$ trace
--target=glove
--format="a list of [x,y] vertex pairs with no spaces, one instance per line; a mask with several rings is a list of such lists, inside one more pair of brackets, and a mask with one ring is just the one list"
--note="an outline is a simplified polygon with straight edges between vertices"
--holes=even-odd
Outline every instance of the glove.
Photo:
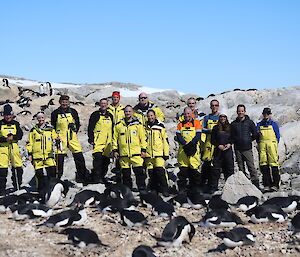
[[76,132],[76,127],[75,123],[69,123],[68,128],[75,132]]
[[183,146],[183,149],[185,153],[188,157],[195,155],[195,154],[197,150],[197,145],[191,142],[189,142],[189,143]]

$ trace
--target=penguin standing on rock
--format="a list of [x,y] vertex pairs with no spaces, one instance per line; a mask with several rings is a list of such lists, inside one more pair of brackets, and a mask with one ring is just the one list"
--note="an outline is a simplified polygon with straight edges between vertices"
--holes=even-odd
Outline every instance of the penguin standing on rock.
[[156,257],[156,255],[154,255],[154,252],[152,248],[148,246],[144,245],[139,245],[141,246],[136,247],[133,252],[132,255],[132,257]]
[[148,224],[146,217],[140,212],[135,210],[121,210],[120,213],[122,221],[122,225],[124,226],[133,227],[140,227]]
[[86,248],[84,247],[90,248],[98,246],[109,246],[107,245],[102,243],[99,238],[97,234],[93,231],[89,229],[83,228],[67,228],[60,232],[60,234],[64,234],[68,235],[68,240],[72,242],[75,245],[80,247],[81,248]]
[[61,227],[75,225],[82,225],[87,219],[87,213],[83,206],[79,205],[74,209],[63,211],[52,216],[45,222],[42,224],[36,226],[40,226],[44,225],[48,227]]
[[162,235],[160,238],[150,234],[151,236],[157,240],[157,245],[162,246],[178,246],[182,244],[188,237],[190,243],[195,233],[195,229],[193,225],[184,217],[182,216],[178,216],[170,221],[163,230]]
[[241,198],[240,198],[235,205],[236,206],[238,210],[245,211],[247,211],[257,206],[258,204],[258,198],[255,196],[246,196]]
[[232,248],[239,246],[246,245],[251,245],[255,243],[254,236],[250,230],[246,228],[240,227],[239,228],[235,228],[229,231],[222,232],[218,232],[216,235],[223,240],[224,243],[227,247]]

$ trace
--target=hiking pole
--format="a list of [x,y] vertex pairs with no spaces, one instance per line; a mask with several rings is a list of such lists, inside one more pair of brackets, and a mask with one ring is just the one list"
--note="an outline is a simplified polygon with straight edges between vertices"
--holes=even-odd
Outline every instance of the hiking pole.
[[20,189],[19,184],[19,180],[17,174],[17,170],[15,166],[15,160],[13,150],[13,144],[11,141],[9,144],[9,153],[12,169],[12,173],[14,173],[13,175],[15,178],[17,187],[17,191],[21,190]]

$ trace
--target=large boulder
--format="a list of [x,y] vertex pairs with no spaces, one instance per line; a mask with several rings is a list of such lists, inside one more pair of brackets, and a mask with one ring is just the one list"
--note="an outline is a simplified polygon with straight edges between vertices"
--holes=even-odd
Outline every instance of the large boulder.
[[235,204],[241,197],[248,196],[255,196],[259,198],[259,200],[262,196],[262,193],[257,187],[253,185],[249,179],[245,176],[243,172],[239,171],[238,171],[227,179],[223,189],[222,195],[222,199],[228,202],[228,203]]

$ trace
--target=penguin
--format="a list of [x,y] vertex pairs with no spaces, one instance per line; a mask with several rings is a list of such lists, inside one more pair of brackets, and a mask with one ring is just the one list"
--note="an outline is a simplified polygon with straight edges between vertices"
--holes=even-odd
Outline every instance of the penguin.
[[30,204],[12,205],[9,207],[12,213],[12,218],[15,220],[23,220],[28,218],[31,219],[39,217],[48,217],[52,215],[52,209],[46,206],[41,204],[37,204],[29,203]]
[[229,248],[234,248],[238,246],[247,245],[251,245],[255,244],[254,236],[252,232],[248,229],[243,227],[238,227],[240,228],[235,228],[229,231],[221,232],[217,232],[216,234],[219,238],[223,239],[224,244]]
[[9,85],[8,79],[4,78],[3,79],[2,81],[4,82],[3,86],[6,87],[11,88]]
[[293,235],[294,235],[300,232],[300,213],[298,213],[292,218],[291,223],[289,227],[289,230],[293,231]]
[[148,222],[146,218],[141,212],[134,210],[125,210],[125,209],[120,211],[120,214],[123,226],[134,227],[140,227],[146,225],[148,225]]
[[157,194],[157,193],[152,191],[142,190],[139,195],[142,206],[144,206],[148,208],[153,208],[156,203],[159,202],[163,201],[162,197]]
[[132,192],[128,186],[119,183],[117,184],[113,184],[108,182],[108,183],[105,184],[106,188],[104,191],[104,194],[113,198],[118,198],[126,199],[130,201],[136,201],[134,197]]
[[132,255],[132,257],[156,257],[156,255],[154,255],[154,252],[152,248],[148,246],[144,245],[140,245],[134,249]]
[[213,195],[209,201],[207,207],[208,211],[212,210],[221,209],[227,210],[230,211],[230,209],[229,205],[225,200],[221,199],[221,195]]
[[227,210],[221,209],[216,209],[211,211],[207,212],[200,222],[200,226],[205,227],[215,227],[219,226],[224,227],[233,227],[239,224],[244,224],[239,216],[234,213]]
[[99,203],[101,199],[102,197],[103,199],[103,195],[102,195],[97,191],[89,190],[87,189],[79,192],[75,195],[73,201],[67,206],[73,206],[79,203],[83,204],[85,206],[93,205]]
[[29,114],[29,115],[33,113],[29,112],[31,111],[26,110],[22,111],[16,114],[18,115],[16,116],[20,115],[25,116]]
[[300,197],[296,196],[289,196],[287,197],[277,197],[271,198],[265,201],[262,205],[276,205],[282,209],[285,213],[289,213],[295,211],[297,207]]
[[83,206],[82,205],[78,205],[75,209],[66,210],[51,216],[49,218],[47,221],[41,224],[40,224],[36,226],[41,226],[43,225],[49,227],[61,227],[75,225],[82,225],[87,219],[87,213]]
[[207,206],[207,202],[205,198],[202,193],[197,190],[189,190],[187,193],[187,199],[188,203],[191,207],[195,209],[199,209]]
[[174,209],[174,206],[169,203],[164,201],[160,201],[153,206],[152,210],[152,214],[153,216],[166,217],[175,217],[176,215],[176,213]]
[[107,197],[108,198],[103,198],[97,206],[97,207],[100,211],[101,212],[110,212],[115,213],[120,211],[124,209],[130,210],[134,210],[135,208],[135,206],[131,204],[131,202],[126,199],[119,198],[115,198]]
[[190,208],[190,206],[188,202],[187,195],[183,193],[179,193],[179,194],[169,200],[168,202],[173,205],[179,207],[186,208]]
[[99,238],[97,234],[92,230],[84,228],[67,228],[62,231],[58,234],[64,234],[68,235],[68,240],[72,242],[75,246],[77,246],[81,248],[86,248],[84,247],[90,248],[100,246],[105,246],[107,247],[108,245],[102,243]]
[[190,243],[195,233],[195,228],[186,218],[182,216],[179,216],[174,218],[168,223],[164,229],[160,238],[155,236],[151,234],[150,235],[157,240],[157,245],[160,246],[168,246],[166,247],[174,246],[178,246],[182,244],[188,237]]
[[1,198],[0,199],[0,213],[4,213],[9,210],[9,206],[11,205],[18,204],[24,204],[25,202],[25,200],[21,198],[17,195],[8,195]]
[[246,196],[241,198],[240,198],[235,205],[237,208],[237,210],[240,210],[245,212],[257,206],[258,204],[259,199],[255,196]]
[[272,222],[279,222],[279,223],[283,222],[287,219],[287,215],[279,206],[275,205],[268,205],[267,204],[263,205],[257,206],[247,211],[246,210],[246,215],[251,217],[250,218],[251,222],[255,223]]
[[42,192],[45,204],[51,207],[56,205],[60,200],[62,196],[62,193],[65,197],[69,189],[69,187],[66,182],[56,178],[51,178],[48,183],[44,191],[45,192]]

